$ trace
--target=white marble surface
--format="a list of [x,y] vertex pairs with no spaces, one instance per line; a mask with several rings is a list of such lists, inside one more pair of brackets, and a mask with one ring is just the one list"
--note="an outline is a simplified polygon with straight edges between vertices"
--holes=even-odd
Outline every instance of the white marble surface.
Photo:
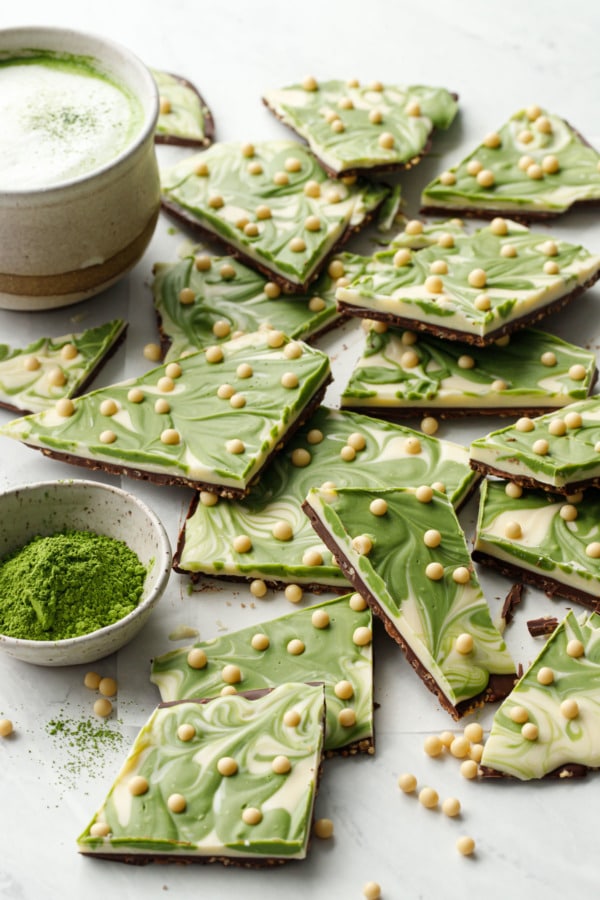
[[[383,633],[376,633],[377,752],[374,758],[327,761],[316,813],[335,820],[335,840],[314,841],[308,860],[269,872],[206,867],[151,866],[139,869],[79,857],[74,842],[107,790],[130,742],[158,699],[147,678],[150,657],[173,645],[167,637],[177,624],[195,625],[203,638],[291,610],[281,595],[253,602],[247,587],[208,583],[192,593],[186,580],[173,575],[165,596],[148,626],[132,645],[97,668],[120,679],[120,691],[113,721],[114,743],[51,733],[51,720],[98,725],[91,712],[93,695],[82,686],[84,668],[43,670],[0,657],[0,715],[13,719],[16,734],[0,743],[0,897],[15,900],[193,897],[275,900],[359,898],[365,881],[378,880],[385,900],[452,899],[464,896],[550,898],[598,896],[597,819],[598,775],[577,783],[483,784],[464,781],[453,759],[430,760],[422,750],[424,735],[454,726]],[[517,109],[534,101],[564,116],[600,146],[599,57],[600,8],[595,0],[567,5],[538,0],[487,3],[465,0],[402,3],[385,0],[283,4],[270,0],[104,2],[77,6],[67,0],[33,0],[3,8],[2,25],[55,24],[99,32],[125,43],[151,65],[179,73],[196,82],[214,111],[219,138],[256,140],[288,134],[260,104],[261,90],[308,75],[442,84],[460,93],[461,117],[436,143],[432,157],[402,179],[409,215],[416,215],[419,190],[437,170],[451,163]],[[42,314],[0,312],[0,342],[24,344],[39,334],[59,334],[121,314],[132,322],[126,345],[106,366],[98,383],[108,383],[146,370],[142,347],[156,336],[149,285],[152,262],[173,259],[183,236],[168,233],[170,223],[161,219],[149,250],[133,272],[105,295],[71,308]],[[28,481],[82,474],[76,470],[0,438],[0,488]],[[545,326],[566,338],[599,348],[599,287]],[[125,486],[141,496],[160,514],[173,542],[184,517],[191,492],[128,481]],[[426,810],[396,787],[398,773],[412,770],[421,782],[462,800],[463,813],[457,821]],[[526,634],[525,619],[565,608],[530,590],[506,636],[517,660],[527,663],[539,646]],[[320,343],[332,356],[336,379],[327,400],[334,405],[361,341],[358,325],[349,325]],[[567,216],[549,230],[600,251],[600,225],[597,211]],[[442,426],[438,435],[465,443],[496,423],[475,421]],[[482,573],[486,593],[495,614],[510,584]],[[471,834],[478,843],[474,858],[460,858],[453,845],[460,834]],[[467,531],[472,531],[475,511],[472,504],[462,516]],[[178,151],[160,149],[162,161]],[[490,710],[479,717],[489,728]]]

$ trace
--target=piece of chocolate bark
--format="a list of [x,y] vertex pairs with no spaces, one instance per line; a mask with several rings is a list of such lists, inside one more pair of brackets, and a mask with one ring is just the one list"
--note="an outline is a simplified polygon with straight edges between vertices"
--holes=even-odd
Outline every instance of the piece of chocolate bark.
[[216,143],[203,152],[184,159],[161,174],[164,209],[204,237],[208,236],[224,245],[226,249],[279,284],[287,292],[306,292],[310,284],[341,245],[370,221],[389,193],[388,187],[353,178],[350,183],[332,180],[303,145],[290,141],[271,141],[255,143]]
[[500,617],[507,627],[514,620],[516,607],[522,603],[524,587],[523,582],[519,582],[512,585],[507,594],[504,601],[501,612]]
[[317,82],[314,78],[307,78],[301,83],[264,92],[263,101],[276,116],[305,140],[324,168],[335,177],[368,172],[392,171],[411,168],[429,151],[434,129],[448,129],[458,110],[457,97],[445,89],[420,85],[408,86],[384,84],[378,81],[361,85],[357,80],[326,80]]
[[325,687],[326,711],[325,751],[329,754],[353,755],[357,753],[372,753],[374,748],[372,652],[372,630],[371,611],[359,595],[346,596],[300,609],[286,615],[169,652],[155,659],[152,665],[151,681],[158,686],[163,701],[215,696],[232,687],[239,691],[269,688],[286,681],[323,682]]
[[348,285],[338,287],[336,294],[340,311],[350,315],[379,320],[398,327],[430,333],[434,336],[485,346],[526,325],[534,323],[570,303],[600,277],[600,256],[591,253],[581,246],[533,232],[513,221],[498,218],[472,234],[448,233],[447,239],[414,251],[406,246],[397,247],[394,241],[386,250],[375,254],[367,271]]
[[317,534],[333,553],[352,585],[370,604],[428,689],[436,695],[441,705],[456,719],[484,702],[506,696],[515,681],[515,665],[500,634],[494,625],[468,552],[465,539],[452,506],[445,495],[423,485],[417,488],[375,491],[363,488],[312,489],[302,506]]
[[181,76],[152,68],[151,71],[159,91],[159,114],[155,131],[155,143],[171,144],[190,147],[204,148],[210,145],[214,138],[214,121],[210,109],[194,84]]
[[348,280],[358,275],[367,266],[368,258],[348,253],[338,254],[313,284],[307,294],[284,295],[278,285],[230,256],[217,257],[198,250],[175,263],[159,263],[154,266],[153,294],[161,335],[161,343],[166,352],[165,362],[214,343],[220,343],[240,334],[271,328],[278,329],[292,339],[312,340],[336,325],[342,319],[336,308],[335,289],[341,278]]
[[[467,449],[457,444],[418,433],[412,429],[357,414],[322,407],[301,426],[286,447],[275,456],[247,497],[239,501],[218,499],[214,493],[199,493],[193,500],[175,553],[175,568],[196,580],[203,575],[240,580],[262,579],[271,586],[300,585],[307,590],[348,590],[348,581],[333,559],[330,551],[316,537],[300,507],[310,487],[324,483],[382,488],[392,485],[435,484],[458,509],[472,491],[478,478],[469,466]],[[236,540],[247,535],[247,542]]]
[[76,396],[84,391],[110,356],[114,353],[124,339],[128,325],[123,320],[117,319],[99,326],[57,337],[40,337],[21,349],[0,343],[0,406],[18,413],[34,413],[54,406],[59,400]]
[[245,335],[154,369],[137,378],[109,386],[66,402],[61,400],[52,409],[5,423],[0,433],[72,464],[118,473],[163,484],[184,485],[226,496],[243,497],[273,456],[305,418],[318,407],[331,376],[329,358],[304,343],[291,341],[280,331],[272,330]]
[[530,635],[533,637],[539,637],[551,635],[559,623],[557,618],[553,616],[544,616],[528,620],[526,624]]
[[600,616],[592,612],[578,619],[571,610],[556,628],[537,657],[495,714],[491,732],[485,744],[481,761],[481,774],[486,777],[512,777],[524,781],[554,776],[563,781],[583,775],[590,769],[600,768],[600,743],[597,736],[600,723],[600,668],[598,650],[600,643]]
[[486,475],[492,475],[511,480],[525,487],[536,487],[569,495],[586,488],[600,486],[600,396],[594,395],[588,399],[572,403],[560,410],[534,418],[522,417],[514,424],[472,441],[470,451],[470,463],[474,469]]
[[521,221],[541,220],[560,215],[574,206],[600,203],[600,155],[563,119],[535,105],[517,112],[497,131],[490,132],[479,146],[460,163],[442,173],[423,190],[421,201],[424,214],[453,213],[483,217],[506,215]]
[[306,857],[321,766],[324,714],[324,686],[288,682],[270,690],[250,694],[232,693],[206,701],[197,699],[159,705],[140,732],[104,803],[78,839],[78,849],[82,854],[136,864],[151,862],[219,862],[227,865],[268,866]]
[[421,414],[434,414],[442,419],[486,414],[501,416],[532,415],[558,408],[587,397],[597,377],[596,359],[593,353],[536,329],[523,328],[496,344],[483,348],[455,341],[450,342],[427,334],[398,329],[375,321],[367,332],[364,349],[341,396],[341,407],[378,415],[384,418],[398,419]]
[[473,554],[473,558],[494,568],[506,575],[532,584],[552,596],[560,596],[580,605],[600,611],[600,543],[598,539],[598,523],[600,519],[600,492],[594,488],[569,498],[541,490],[523,490],[516,483],[485,479],[481,486],[480,505]]

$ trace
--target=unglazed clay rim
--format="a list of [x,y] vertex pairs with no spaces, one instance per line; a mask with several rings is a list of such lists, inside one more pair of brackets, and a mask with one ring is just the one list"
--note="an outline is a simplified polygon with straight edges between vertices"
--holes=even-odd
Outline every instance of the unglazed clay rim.
[[[31,663],[48,666],[73,665],[94,661],[116,651],[135,636],[164,592],[172,569],[172,551],[166,531],[158,516],[142,501],[134,495],[120,488],[92,480],[62,479],[54,481],[35,482],[16,486],[0,493],[0,508],[4,497],[22,494],[24,497],[47,493],[46,503],[52,504],[59,502],[58,497],[62,490],[79,489],[88,493],[88,503],[95,492],[111,494],[118,505],[125,512],[134,507],[145,516],[148,524],[148,534],[152,533],[156,549],[153,555],[154,563],[148,574],[144,588],[145,596],[134,610],[116,622],[81,636],[53,641],[23,639],[0,634],[0,648],[15,658]],[[120,631],[127,632],[121,641],[118,635]],[[31,527],[31,538],[36,534],[36,529]]]
[[[32,41],[42,49],[52,49],[44,46],[44,35],[47,41],[55,45],[62,41],[64,45],[62,52],[77,52],[77,42],[89,43],[98,46],[94,58],[108,74],[116,74],[109,63],[105,64],[101,54],[102,48],[106,48],[111,54],[120,57],[124,65],[132,67],[147,93],[147,97],[139,97],[144,113],[143,122],[137,135],[122,152],[97,168],[70,179],[41,188],[14,190],[0,189],[0,198],[11,199],[44,197],[51,193],[63,191],[94,180],[117,166],[137,151],[154,133],[159,113],[159,99],[157,86],[148,68],[133,52],[121,44],[105,37],[88,32],[67,28],[43,26],[25,26],[13,28],[0,29],[0,62],[5,51],[3,44],[6,38],[20,36],[21,53],[33,46]],[[19,53],[16,47],[9,52]],[[127,88],[132,90],[131,84],[127,83]]]

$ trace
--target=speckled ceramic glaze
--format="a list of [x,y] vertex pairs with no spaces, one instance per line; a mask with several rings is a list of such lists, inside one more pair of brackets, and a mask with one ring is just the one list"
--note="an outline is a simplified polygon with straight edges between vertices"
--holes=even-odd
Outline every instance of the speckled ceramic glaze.
[[132,138],[115,157],[86,173],[48,186],[0,190],[0,307],[19,310],[41,310],[68,305],[96,294],[116,281],[140,259],[154,231],[160,203],[160,189],[153,137],[158,114],[157,90],[151,74],[139,60],[126,49],[102,38],[64,29],[30,27],[0,31],[0,63],[34,51],[88,58],[97,70],[136,97],[141,107],[141,121]]
[[0,558],[21,547],[36,535],[46,536],[64,529],[91,530],[125,542],[137,555],[148,571],[142,596],[136,609],[118,622],[81,637],[55,641],[24,640],[0,635],[0,651],[27,662],[47,666],[71,665],[91,662],[113,653],[134,637],[144,625],[167,584],[171,569],[171,547],[163,525],[152,510],[130,493],[103,483],[84,480],[65,480],[34,483],[15,488],[0,494]]

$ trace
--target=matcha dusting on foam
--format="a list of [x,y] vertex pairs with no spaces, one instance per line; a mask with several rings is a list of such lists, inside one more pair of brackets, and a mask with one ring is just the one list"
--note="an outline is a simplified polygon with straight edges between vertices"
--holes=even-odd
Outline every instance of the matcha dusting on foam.
[[106,73],[91,58],[40,50],[32,50],[0,61],[0,190],[26,190],[50,187],[71,179],[80,177],[105,165],[124,151],[138,132],[142,122],[142,110],[139,101],[129,90]]
[[45,109],[41,111],[33,111],[26,121],[33,131],[47,137],[61,139],[67,134],[77,136],[98,127],[98,115],[93,109],[80,110],[74,105],[66,104],[57,109]]
[[124,542],[89,531],[66,531],[43,537],[39,536],[0,561],[0,634],[31,640],[60,640],[84,635],[118,621],[136,608],[142,594],[146,571],[136,555]]

